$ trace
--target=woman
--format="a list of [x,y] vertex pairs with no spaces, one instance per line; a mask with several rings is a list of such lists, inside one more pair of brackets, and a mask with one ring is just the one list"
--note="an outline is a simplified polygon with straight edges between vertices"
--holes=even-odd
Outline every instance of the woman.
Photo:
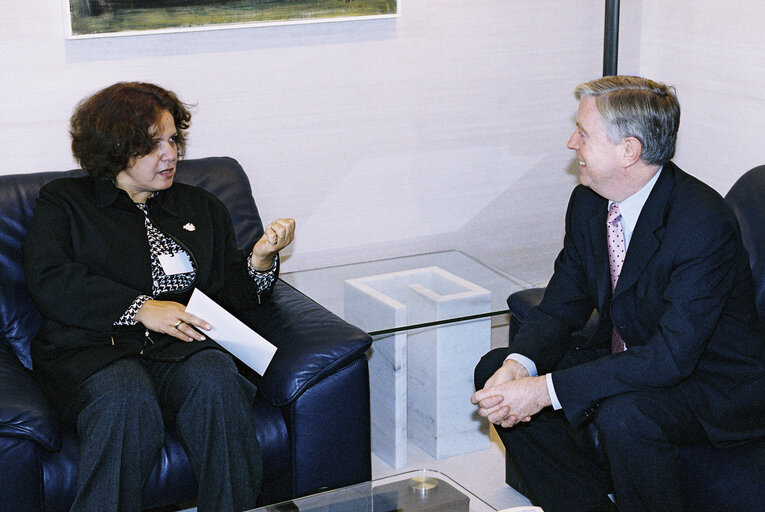
[[155,85],[142,83],[117,83],[80,102],[71,119],[72,151],[88,177],[55,180],[42,188],[24,250],[26,275],[30,291],[44,318],[31,349],[36,375],[66,422],[74,424],[80,440],[77,492],[71,511],[141,510],[141,489],[151,473],[164,440],[164,419],[175,426],[199,485],[198,511],[244,510],[255,507],[262,476],[261,456],[250,413],[256,387],[237,373],[233,358],[202,334],[211,326],[203,319],[185,312],[185,304],[196,287],[234,313],[252,308],[268,297],[278,274],[278,252],[293,240],[294,220],[281,218],[270,225],[247,257],[237,250],[231,220],[224,204],[203,189],[173,182],[178,157],[182,155],[191,114],[173,93]]

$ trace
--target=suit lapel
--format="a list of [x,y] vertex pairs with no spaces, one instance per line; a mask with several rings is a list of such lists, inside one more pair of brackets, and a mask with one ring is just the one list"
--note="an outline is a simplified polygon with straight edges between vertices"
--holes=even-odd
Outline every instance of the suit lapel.
[[620,276],[613,296],[616,297],[634,285],[640,277],[649,261],[658,249],[663,238],[665,210],[672,193],[674,187],[675,167],[671,162],[665,165],[657,181],[641,211],[630,242]]

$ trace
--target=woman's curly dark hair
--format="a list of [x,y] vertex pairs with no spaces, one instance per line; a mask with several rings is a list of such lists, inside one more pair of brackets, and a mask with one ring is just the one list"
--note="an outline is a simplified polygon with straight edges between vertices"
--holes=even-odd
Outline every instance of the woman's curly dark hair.
[[190,125],[191,115],[186,105],[180,101],[174,93],[153,84],[136,82],[121,82],[110,86],[84,99],[77,105],[70,121],[73,153],[82,168],[94,178],[111,179],[127,168],[132,159],[146,155],[154,149],[154,128],[159,121],[163,110],[172,114],[178,134],[175,140],[180,158],[185,150],[185,132]]

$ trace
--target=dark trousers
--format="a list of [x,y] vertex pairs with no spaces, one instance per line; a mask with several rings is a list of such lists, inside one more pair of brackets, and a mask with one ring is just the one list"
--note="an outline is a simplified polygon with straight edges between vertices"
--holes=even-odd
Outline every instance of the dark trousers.
[[80,441],[76,497],[71,511],[141,511],[142,488],[152,471],[164,440],[165,422],[173,424],[186,452],[199,487],[197,507],[200,512],[240,511],[255,507],[262,478],[261,455],[254,428],[251,410],[256,388],[238,373],[233,358],[220,350],[203,350],[182,361],[162,362],[139,359],[119,360],[90,376],[77,390],[67,420],[75,423]]
[[[508,429],[495,427],[506,449],[506,456],[512,459],[529,493],[529,498],[547,512],[586,512],[612,510],[606,494],[613,488],[619,512],[684,511],[683,497],[679,482],[678,445],[706,440],[706,434],[681,392],[675,388],[621,394],[602,400],[591,425],[574,428],[566,419],[562,411],[544,410],[527,422]],[[502,363],[508,349],[496,349],[484,356],[475,369],[476,389],[481,389],[486,381]],[[602,450],[599,456],[588,438],[593,430],[597,432]]]

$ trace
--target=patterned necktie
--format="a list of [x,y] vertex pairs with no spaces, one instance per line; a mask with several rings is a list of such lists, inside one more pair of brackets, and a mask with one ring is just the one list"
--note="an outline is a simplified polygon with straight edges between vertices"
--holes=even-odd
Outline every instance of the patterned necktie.
[[[618,205],[613,202],[608,211],[607,224],[607,238],[609,257],[610,272],[612,291],[615,289],[622,267],[625,256],[625,243],[624,236],[620,221],[621,215]],[[613,353],[625,351],[625,344],[614,326],[612,333],[612,343],[611,348]]]

